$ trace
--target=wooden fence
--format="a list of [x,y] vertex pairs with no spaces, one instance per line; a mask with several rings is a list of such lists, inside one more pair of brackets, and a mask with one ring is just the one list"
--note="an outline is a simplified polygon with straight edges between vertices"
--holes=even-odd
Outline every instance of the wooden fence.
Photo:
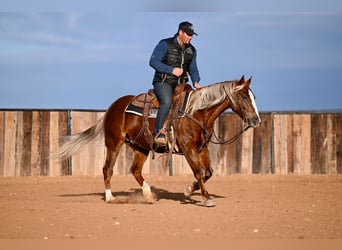
[[[216,170],[213,174],[223,176],[237,173],[258,174],[287,174],[291,173],[300,174],[342,174],[342,113],[334,112],[312,113],[270,112],[261,114],[262,125],[255,129],[250,129],[234,143],[229,145],[221,145],[209,144],[212,167]],[[2,110],[0,114],[0,176],[58,176],[63,175],[94,176],[102,174],[102,168],[105,158],[105,148],[101,140],[95,141],[87,146],[79,153],[75,155],[69,160],[62,162],[49,158],[50,153],[58,149],[60,136],[82,131],[91,126],[103,115],[105,111],[75,111],[59,110],[55,111],[39,110]],[[175,175],[192,174],[184,156],[172,155],[172,168],[162,155],[157,155],[155,161],[149,157],[144,167],[144,174],[166,175],[171,174]],[[242,126],[241,120],[236,114],[226,113],[219,117],[215,124],[215,130],[220,139],[231,138]],[[129,147],[123,146],[114,169],[114,175],[124,175],[129,174],[129,169],[132,162],[132,152]]]

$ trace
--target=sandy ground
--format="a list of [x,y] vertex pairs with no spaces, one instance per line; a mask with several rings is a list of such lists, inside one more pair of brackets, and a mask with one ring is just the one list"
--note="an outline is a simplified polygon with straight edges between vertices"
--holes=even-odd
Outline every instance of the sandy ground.
[[216,202],[216,207],[206,208],[202,206],[202,199],[198,192],[187,199],[183,194],[183,189],[194,180],[191,176],[145,176],[157,198],[154,204],[144,204],[142,193],[132,176],[113,176],[112,181],[112,192],[118,198],[115,204],[106,204],[103,199],[104,184],[101,177],[30,177],[0,178],[0,225],[0,239],[120,239],[124,238],[149,239],[285,239],[342,239],[342,175],[287,176],[271,175],[234,175],[227,177],[212,177],[207,184],[208,190]]

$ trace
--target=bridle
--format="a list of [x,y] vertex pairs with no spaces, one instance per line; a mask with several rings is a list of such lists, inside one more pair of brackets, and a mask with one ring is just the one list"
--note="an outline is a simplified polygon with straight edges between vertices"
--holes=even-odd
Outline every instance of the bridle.
[[[210,142],[214,144],[226,145],[230,144],[234,142],[247,130],[252,126],[248,125],[245,121],[244,125],[241,130],[236,133],[232,138],[225,140],[220,140],[214,130],[211,132],[208,131],[205,126],[205,122],[203,119],[202,123],[195,118],[191,115],[190,114],[180,110],[178,111],[183,114],[183,116],[191,120],[201,127],[204,132],[205,136],[205,140],[206,144]],[[226,95],[226,99],[227,99],[229,103],[233,104],[231,97],[229,95],[226,90],[224,86],[223,87],[224,91]],[[215,140],[216,141],[212,140],[212,135],[214,136]],[[202,117],[204,118],[204,114]]]
[[[232,138],[222,141],[221,142],[215,132],[214,130],[213,134],[214,136],[216,141],[210,140],[211,143],[216,144],[221,144],[226,145],[230,144],[234,142],[247,130],[252,126],[248,125],[246,121],[244,121],[244,125],[241,130],[236,133]],[[226,95],[226,99],[227,99],[229,103],[233,104],[232,98],[230,97],[225,88],[225,86],[223,86],[223,89]],[[245,117],[245,113],[242,108],[243,117]],[[239,102],[238,101],[238,106],[240,106]]]

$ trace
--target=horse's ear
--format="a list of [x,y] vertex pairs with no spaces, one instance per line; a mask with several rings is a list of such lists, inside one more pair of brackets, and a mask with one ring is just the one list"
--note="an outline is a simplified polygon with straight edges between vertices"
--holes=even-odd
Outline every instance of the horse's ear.
[[249,87],[250,84],[252,79],[252,75],[246,82],[247,86]]
[[245,81],[244,76],[243,74],[241,78],[239,81],[239,85],[245,84],[244,83]]

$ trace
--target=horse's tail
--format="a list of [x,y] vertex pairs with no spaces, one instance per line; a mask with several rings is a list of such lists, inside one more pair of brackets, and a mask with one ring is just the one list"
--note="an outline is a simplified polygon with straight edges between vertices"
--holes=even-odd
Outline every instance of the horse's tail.
[[70,157],[74,154],[78,152],[87,144],[99,136],[103,137],[104,130],[103,126],[104,122],[104,116],[98,120],[96,124],[84,131],[79,133],[67,136],[62,138],[62,144],[58,151],[53,154],[52,156],[53,158],[57,158],[62,160],[66,159]]

